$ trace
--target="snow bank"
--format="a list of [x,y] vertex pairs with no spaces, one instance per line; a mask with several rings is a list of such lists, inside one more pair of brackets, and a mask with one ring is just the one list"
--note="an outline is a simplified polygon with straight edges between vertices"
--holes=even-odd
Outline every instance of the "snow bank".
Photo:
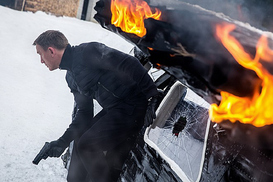
[[65,34],[72,45],[78,44],[83,42],[98,41],[128,53],[133,46],[117,35],[101,28],[101,26],[97,24],[67,17],[57,17],[40,12],[34,13],[17,11],[1,6],[0,7],[0,79],[0,99],[1,103],[0,110],[0,177],[3,182],[15,181],[32,182],[39,182],[66,181],[66,171],[63,167],[61,159],[51,158],[46,160],[42,160],[38,166],[32,164],[32,161],[45,142],[54,140],[61,136],[71,121],[71,114],[73,106],[73,98],[69,91],[64,78],[66,72],[58,70],[51,72],[43,65],[41,64],[35,48],[32,44],[39,34],[49,29],[59,30]]

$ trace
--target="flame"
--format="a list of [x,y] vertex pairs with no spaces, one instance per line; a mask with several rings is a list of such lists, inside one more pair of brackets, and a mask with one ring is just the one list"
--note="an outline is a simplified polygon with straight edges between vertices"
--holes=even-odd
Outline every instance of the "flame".
[[112,14],[111,23],[115,25],[116,27],[120,27],[123,31],[129,33],[133,33],[139,36],[139,37],[143,37],[146,33],[146,29],[144,26],[144,19],[151,18],[158,20],[160,19],[161,13],[157,8],[154,8],[154,14],[148,4],[145,1],[141,0],[111,0],[111,10]]
[[216,35],[220,40],[225,47],[232,55],[236,60],[237,62],[246,68],[255,71],[258,76],[262,81],[262,85],[257,85],[254,91],[254,95],[250,98],[251,97],[238,97],[226,92],[222,91],[221,93],[222,99],[220,105],[212,104],[209,111],[210,116],[212,121],[216,122],[220,122],[224,120],[229,120],[232,122],[239,121],[243,123],[251,124],[257,127],[261,127],[265,125],[269,125],[273,123],[273,114],[272,110],[273,102],[273,77],[262,65],[260,61],[273,62],[273,50],[270,49],[268,45],[268,41],[266,36],[262,35],[257,44],[256,49],[256,54],[253,59],[249,54],[245,52],[243,47],[234,37],[230,35],[230,32],[236,28],[235,25],[226,24],[224,25],[216,25]]

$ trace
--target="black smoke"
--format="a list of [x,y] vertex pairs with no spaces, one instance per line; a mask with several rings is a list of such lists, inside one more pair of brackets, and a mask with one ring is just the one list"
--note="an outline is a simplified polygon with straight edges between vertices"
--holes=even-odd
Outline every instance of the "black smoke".
[[228,16],[233,19],[250,24],[250,25],[260,29],[262,30],[271,31],[273,32],[273,1],[271,0],[180,0],[178,1],[186,2],[192,4],[198,5],[208,10],[214,11],[215,12],[222,13],[227,16]]

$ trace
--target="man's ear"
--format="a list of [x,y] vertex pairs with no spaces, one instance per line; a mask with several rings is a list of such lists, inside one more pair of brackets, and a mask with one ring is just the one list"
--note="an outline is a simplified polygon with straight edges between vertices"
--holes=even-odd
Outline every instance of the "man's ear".
[[55,49],[52,47],[48,47],[48,49],[53,57],[54,53],[55,55]]

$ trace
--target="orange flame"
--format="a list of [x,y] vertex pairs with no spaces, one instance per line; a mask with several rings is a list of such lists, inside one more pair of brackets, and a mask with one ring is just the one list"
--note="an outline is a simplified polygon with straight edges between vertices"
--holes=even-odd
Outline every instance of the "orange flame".
[[255,71],[258,76],[262,81],[262,85],[257,85],[252,98],[246,97],[238,97],[226,92],[222,91],[221,93],[222,99],[220,105],[212,104],[209,111],[210,115],[212,121],[216,122],[220,122],[224,120],[229,120],[232,122],[239,121],[242,123],[246,123],[251,124],[257,127],[261,127],[265,125],[273,124],[273,114],[272,110],[273,102],[273,76],[262,66],[261,61],[273,62],[273,51],[268,46],[268,42],[267,38],[263,35],[259,40],[256,47],[256,54],[253,59],[249,54],[245,52],[242,46],[235,38],[230,35],[230,32],[235,29],[235,25],[225,24],[227,25],[216,25],[216,35],[220,40],[225,47],[232,55],[236,60],[237,62],[246,68]]
[[116,27],[120,27],[123,31],[129,33],[133,33],[139,36],[139,37],[143,37],[146,33],[146,29],[144,26],[144,19],[151,18],[155,18],[153,19],[159,20],[161,15],[161,13],[156,7],[153,11],[156,11],[153,13],[152,11],[148,4],[145,1],[141,0],[111,0],[111,10],[112,14],[111,23],[115,25]]

